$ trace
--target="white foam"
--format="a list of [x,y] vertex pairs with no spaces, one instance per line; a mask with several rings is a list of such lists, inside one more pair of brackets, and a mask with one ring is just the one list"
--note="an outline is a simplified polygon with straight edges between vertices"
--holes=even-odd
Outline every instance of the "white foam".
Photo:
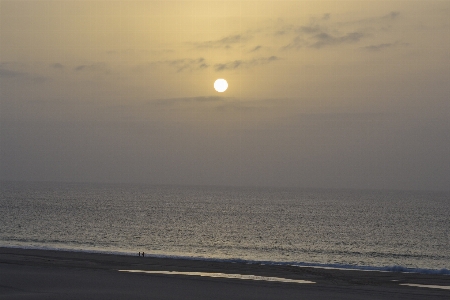
[[264,281],[277,282],[292,283],[311,284],[316,282],[303,280],[291,279],[275,277],[270,277],[253,275],[237,274],[218,273],[200,272],[191,272],[169,271],[157,271],[135,270],[117,270],[121,272],[140,273],[156,274],[173,275],[197,276],[204,277],[222,278],[233,279],[251,280]]
[[[414,273],[426,274],[445,275],[450,275],[450,270],[445,268],[441,269],[410,268],[401,266],[386,266],[382,267],[374,266],[363,266],[340,264],[330,264],[308,263],[292,263],[289,265],[300,267],[309,267],[323,269],[347,270],[358,271],[364,271],[387,272]],[[284,265],[288,263],[278,263]]]
[[399,285],[408,286],[419,287],[428,288],[439,289],[450,290],[450,286],[431,285],[417,284],[412,284],[404,283]]

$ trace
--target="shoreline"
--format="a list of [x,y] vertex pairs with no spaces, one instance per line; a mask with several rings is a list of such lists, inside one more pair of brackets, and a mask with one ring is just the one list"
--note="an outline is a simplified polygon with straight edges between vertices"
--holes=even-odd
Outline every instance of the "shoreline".
[[[388,299],[400,295],[405,295],[404,299],[442,299],[450,297],[450,275],[390,272],[329,269],[303,266],[277,265],[267,265],[251,263],[185,259],[181,258],[167,258],[148,256],[144,257],[112,254],[13,248],[0,247],[0,296],[7,299],[22,295],[21,290],[26,290],[37,299],[41,292],[46,295],[53,293],[55,287],[63,293],[81,292],[84,296],[94,294],[93,290],[110,295],[114,290],[114,296],[118,293],[133,294],[137,298],[159,290],[154,298],[189,299],[184,293],[193,286],[197,286],[192,292],[192,299],[206,296],[201,293],[206,290],[224,289],[222,293],[223,299],[230,298],[229,292],[237,292],[249,289],[275,289],[282,293],[287,293],[285,299],[295,298],[299,294],[306,293],[318,299],[332,297],[342,294],[342,299],[346,299],[345,295],[364,293],[365,299]],[[120,286],[123,281],[136,282],[143,285],[134,292],[126,286]],[[264,278],[281,278],[287,281],[274,282]],[[162,291],[152,283],[167,286]],[[260,299],[277,299],[273,296],[264,298],[262,293]],[[226,274],[224,277],[209,274]],[[301,284],[303,280],[312,284]],[[62,296],[55,293],[55,299]],[[58,278],[67,278],[67,282]],[[184,288],[178,289],[181,284]]]
[[[424,268],[414,268],[397,265],[381,266],[357,265],[340,264],[336,263],[334,264],[302,262],[277,261],[255,260],[251,260],[235,258],[211,258],[199,256],[168,255],[147,253],[145,258],[167,259],[201,261],[235,263],[239,263],[259,265],[270,265],[277,266],[277,265],[314,268],[320,269],[343,270],[367,272],[393,272],[410,273],[425,274],[450,275],[450,269],[444,268],[440,269]],[[58,248],[39,246],[0,246],[0,249],[5,248],[29,250],[56,251],[80,253],[101,254],[124,256],[129,256],[133,257],[137,254],[135,253],[124,251],[113,251],[92,249]]]

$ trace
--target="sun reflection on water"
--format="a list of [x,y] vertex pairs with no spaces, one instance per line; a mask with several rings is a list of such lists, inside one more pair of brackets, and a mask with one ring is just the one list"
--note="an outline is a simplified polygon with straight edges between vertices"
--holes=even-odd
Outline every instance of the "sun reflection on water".
[[169,271],[158,271],[136,270],[117,270],[121,272],[140,273],[154,274],[175,275],[195,276],[206,277],[220,278],[235,279],[250,280],[265,281],[276,282],[293,283],[310,284],[315,282],[303,280],[291,279],[275,277],[270,277],[255,275],[233,274],[221,273],[199,272],[191,272]]

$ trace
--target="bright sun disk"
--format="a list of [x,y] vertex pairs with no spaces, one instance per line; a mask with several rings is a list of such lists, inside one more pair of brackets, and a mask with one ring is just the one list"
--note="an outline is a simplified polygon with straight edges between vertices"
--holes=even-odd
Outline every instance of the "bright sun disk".
[[217,92],[223,92],[228,88],[228,84],[226,80],[224,79],[217,79],[214,83],[214,87]]

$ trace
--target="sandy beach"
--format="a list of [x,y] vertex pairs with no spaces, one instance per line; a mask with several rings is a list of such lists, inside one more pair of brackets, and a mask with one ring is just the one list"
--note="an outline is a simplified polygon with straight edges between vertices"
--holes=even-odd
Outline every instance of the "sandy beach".
[[266,265],[165,258],[159,258],[132,256],[77,252],[7,248],[0,248],[0,299],[448,299],[450,295],[450,276],[409,273],[342,270],[303,267]]

